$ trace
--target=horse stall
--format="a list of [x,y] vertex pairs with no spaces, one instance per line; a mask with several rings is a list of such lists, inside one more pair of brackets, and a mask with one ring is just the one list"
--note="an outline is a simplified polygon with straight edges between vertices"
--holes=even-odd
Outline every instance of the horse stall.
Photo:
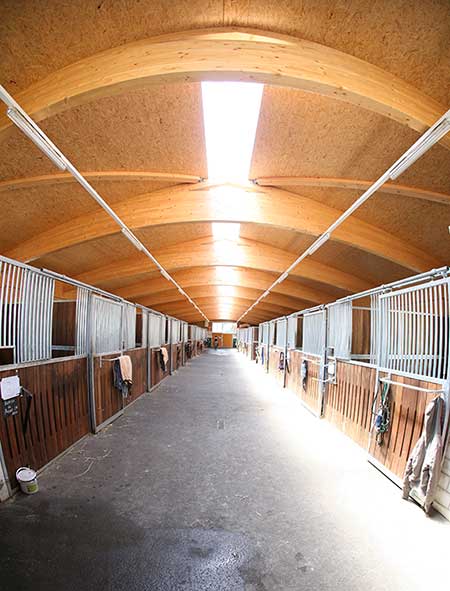
[[347,297],[335,302],[262,323],[259,330],[259,356],[268,372],[275,376],[279,384],[289,388],[312,413],[330,422],[368,452],[369,461],[400,487],[409,455],[423,431],[425,407],[435,397],[442,397],[445,410],[441,425],[444,448],[441,477],[434,504],[441,513],[450,518],[449,508],[446,501],[449,490],[449,467],[450,453],[448,446],[449,404],[450,334],[450,296],[447,267]]
[[169,330],[168,325],[170,320],[165,316],[155,313],[149,314],[149,320],[148,324],[149,328],[150,367],[150,387],[153,388],[157,385],[170,374],[170,361]]
[[[17,485],[14,472],[24,465],[39,470],[90,432],[96,433],[124,412],[125,408],[161,381],[170,372],[170,358],[165,368],[161,367],[161,350],[168,341],[168,325],[166,316],[143,307],[138,307],[116,296],[49,271],[40,270],[0,256],[0,384],[2,393],[0,428],[0,475],[5,482],[0,495],[2,500],[12,494]],[[114,365],[123,355],[131,358],[132,382],[124,384],[115,380]],[[182,359],[181,324],[175,319],[171,320],[179,329],[172,363],[179,368]]]

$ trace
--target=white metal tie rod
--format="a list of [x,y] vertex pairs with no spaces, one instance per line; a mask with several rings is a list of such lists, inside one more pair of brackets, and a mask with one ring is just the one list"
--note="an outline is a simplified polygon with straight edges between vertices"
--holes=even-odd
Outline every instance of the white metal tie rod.
[[0,86],[0,99],[7,105],[7,115],[11,120],[60,170],[67,170],[75,179],[91,196],[116,223],[125,237],[132,243],[134,247],[146,255],[158,269],[166,280],[172,283],[178,290],[201,315],[208,322],[207,317],[195,302],[166,270],[108,204],[76,168],[20,106],[1,84]]
[[243,318],[279,284],[283,282],[294,269],[308,256],[312,255],[328,241],[335,230],[363,204],[384,184],[388,181],[397,179],[401,174],[445,135],[450,131],[450,109],[412,145],[393,165],[360,196],[351,206],[340,215],[336,221],[332,224],[299,256],[239,318],[238,322]]

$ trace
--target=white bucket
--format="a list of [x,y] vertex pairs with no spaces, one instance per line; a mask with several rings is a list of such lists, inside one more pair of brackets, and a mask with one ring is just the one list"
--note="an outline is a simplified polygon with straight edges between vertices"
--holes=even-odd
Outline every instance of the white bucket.
[[16,478],[19,484],[22,491],[27,494],[33,494],[39,491],[36,472],[32,469],[27,467],[20,467],[16,472]]

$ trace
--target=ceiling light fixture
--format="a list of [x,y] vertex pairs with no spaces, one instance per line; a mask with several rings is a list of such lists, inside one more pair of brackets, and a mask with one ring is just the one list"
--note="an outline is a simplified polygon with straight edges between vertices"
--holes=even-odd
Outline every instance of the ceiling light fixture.
[[33,127],[32,123],[17,110],[13,108],[8,108],[6,113],[9,119],[34,143],[53,163],[56,167],[62,171],[66,170],[66,164],[63,156],[51,142],[44,135],[40,134],[38,130]]
[[404,172],[448,132],[450,131],[450,110],[439,121],[417,140],[398,161],[391,167],[389,176],[391,180],[395,180]]

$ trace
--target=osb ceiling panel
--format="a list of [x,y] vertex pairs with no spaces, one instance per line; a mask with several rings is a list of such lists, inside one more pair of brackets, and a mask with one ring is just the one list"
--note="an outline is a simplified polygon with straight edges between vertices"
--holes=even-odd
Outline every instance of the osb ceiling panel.
[[[190,174],[206,177],[206,161],[200,84],[170,84],[155,86],[117,96],[103,98],[97,101],[71,109],[42,122],[42,128],[55,143],[80,171],[125,170]],[[8,138],[0,143],[0,178],[16,178],[53,173],[57,171],[51,162],[18,130],[14,129],[8,134]]]
[[[118,279],[113,279],[108,281],[102,282],[102,288],[109,291],[114,292],[122,288],[132,284],[146,280],[150,280],[160,276],[160,272],[150,272],[148,273],[143,273],[136,275],[124,278]],[[170,286],[168,282],[168,289]]]
[[[385,194],[378,192],[369,199],[353,216],[372,224],[432,254],[446,264],[449,260],[450,250],[450,236],[448,228],[450,224],[450,206],[423,200]],[[351,205],[361,194],[360,192],[338,189],[302,187],[283,187],[286,189],[322,202],[343,211]]]
[[[17,244],[18,240],[26,240],[38,232],[42,232],[68,219],[77,217],[86,213],[98,211],[100,207],[77,182],[54,185],[37,185],[0,192],[0,197],[2,208],[2,216],[0,216],[0,252],[5,252],[11,247]],[[108,203],[113,204],[126,198],[171,186],[171,183],[151,182],[96,181],[91,183],[99,193]]]
[[[108,237],[84,243],[61,250],[41,258],[33,263],[38,266],[42,266],[74,276],[89,270],[109,264],[114,260],[126,259],[138,253],[133,246],[122,234],[118,233]],[[174,224],[166,227],[160,226],[135,233],[152,252],[157,252],[167,247],[175,245],[203,236],[210,236],[210,224]],[[148,272],[155,268],[149,259]]]
[[[250,178],[269,176],[295,176],[352,178],[366,180],[375,180],[417,140],[418,134],[414,131],[373,112],[367,111],[341,101],[297,90],[265,86],[254,149]],[[398,182],[405,184],[446,193],[450,193],[450,151],[437,144],[402,176]]]
[[347,291],[337,288],[330,284],[325,286],[323,283],[308,279],[304,278],[295,277],[290,275],[289,280],[311,288],[327,292],[332,295],[330,301],[348,295]]
[[413,274],[413,271],[396,264],[363,251],[358,250],[336,242],[331,241],[313,255],[312,259],[355,275],[365,279],[375,286],[381,284],[397,280]]
[[450,50],[448,41],[450,34],[450,6],[447,0],[428,0],[426,4],[409,0],[390,2],[383,0],[336,0],[332,2],[325,0],[193,0],[154,0],[147,2],[132,0],[40,0],[38,14],[35,0],[3,0],[0,9],[0,78],[7,83],[9,90],[20,89],[62,67],[103,50],[158,34],[206,27],[227,26],[254,27],[289,34],[326,45],[368,61],[404,79],[446,104],[450,100]]
[[241,224],[240,233],[241,237],[265,243],[284,250],[296,253],[306,249],[312,242],[314,238],[294,231],[262,225],[254,224]]
[[[313,258],[318,261],[340,270],[366,279],[375,285],[387,281],[394,281],[413,273],[402,267],[384,259],[334,241],[331,241],[317,252]],[[286,230],[268,228],[264,226],[246,224],[241,230],[241,236],[271,245],[299,255],[303,253],[314,241],[314,237]],[[449,251],[447,241],[444,245]]]
[[181,224],[172,224],[164,226],[157,226],[137,231],[137,234],[147,247],[154,250],[158,250],[172,245],[205,237],[211,236],[212,231],[210,223],[185,223]]
[[[135,247],[121,234],[117,234],[100,240],[89,242],[79,246],[64,249],[33,261],[34,266],[48,268],[58,272],[74,277],[87,270],[110,264],[115,260],[125,259],[133,256],[137,251]],[[154,269],[154,267],[149,260],[149,267]]]

